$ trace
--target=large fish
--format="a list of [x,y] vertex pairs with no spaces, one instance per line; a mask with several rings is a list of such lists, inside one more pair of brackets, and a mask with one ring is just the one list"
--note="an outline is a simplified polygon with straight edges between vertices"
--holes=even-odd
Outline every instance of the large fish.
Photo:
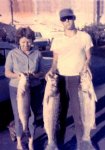
[[21,74],[18,86],[17,93],[17,103],[19,118],[22,124],[23,129],[23,133],[28,133],[28,127],[30,112],[30,97],[29,82],[29,77],[26,75],[22,73]]
[[46,84],[44,97],[43,104],[43,114],[44,126],[46,133],[48,137],[48,144],[45,149],[48,150],[58,150],[56,142],[56,134],[58,119],[59,113],[60,97],[59,91],[58,88],[58,75],[56,74],[52,75],[54,76],[48,75],[47,79],[47,83]]

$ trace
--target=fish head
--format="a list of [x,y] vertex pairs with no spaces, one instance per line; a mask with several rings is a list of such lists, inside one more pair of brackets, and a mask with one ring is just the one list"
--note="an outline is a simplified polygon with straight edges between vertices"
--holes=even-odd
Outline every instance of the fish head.
[[57,74],[53,74],[51,77],[49,74],[48,79],[49,86],[51,87],[51,89],[55,91],[58,87],[58,75]]
[[29,85],[29,76],[25,73],[21,73],[20,76],[20,82],[26,87],[30,86]]

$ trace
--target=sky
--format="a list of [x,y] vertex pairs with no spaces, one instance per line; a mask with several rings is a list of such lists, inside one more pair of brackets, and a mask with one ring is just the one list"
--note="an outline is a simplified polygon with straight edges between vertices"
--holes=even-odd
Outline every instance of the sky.
[[[95,21],[96,11],[96,0],[54,0],[12,0],[13,1],[14,23],[18,29],[19,26],[30,26],[35,30],[39,30],[45,33],[47,37],[49,34],[53,34],[51,32],[55,31],[62,30],[62,26],[59,20],[59,10],[62,8],[67,8],[71,7],[74,11],[77,17],[76,22],[75,22],[77,27],[81,28],[86,25],[93,23],[94,19]],[[0,13],[2,16],[0,17],[0,21],[3,22],[7,23],[11,23],[10,2],[11,0],[0,0]],[[103,13],[101,21],[105,21],[105,13]],[[105,1],[105,0],[101,0],[101,1]],[[104,4],[103,2],[103,6],[104,8]]]

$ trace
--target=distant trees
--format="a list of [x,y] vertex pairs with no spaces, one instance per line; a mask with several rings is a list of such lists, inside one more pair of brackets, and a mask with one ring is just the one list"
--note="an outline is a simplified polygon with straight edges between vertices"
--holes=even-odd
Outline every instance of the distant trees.
[[11,42],[15,42],[15,34],[16,30],[15,27],[9,24],[1,23],[0,21],[0,41],[6,41]]
[[88,26],[84,26],[86,27],[82,28],[82,31],[85,31],[90,34],[91,37],[93,41],[94,46],[101,46],[105,45],[105,24],[92,24]]

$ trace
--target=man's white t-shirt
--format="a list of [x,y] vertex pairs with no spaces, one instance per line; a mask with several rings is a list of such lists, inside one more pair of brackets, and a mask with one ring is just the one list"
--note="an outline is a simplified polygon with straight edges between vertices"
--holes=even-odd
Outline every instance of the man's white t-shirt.
[[91,50],[89,49],[93,46],[92,41],[90,35],[85,32],[81,31],[77,31],[77,33],[72,37],[65,36],[63,33],[63,35],[59,37],[54,39],[51,48],[51,50],[58,54],[58,61],[57,66],[60,75],[68,76],[72,76],[79,75],[79,74],[81,71],[86,60],[86,53],[84,52]]

